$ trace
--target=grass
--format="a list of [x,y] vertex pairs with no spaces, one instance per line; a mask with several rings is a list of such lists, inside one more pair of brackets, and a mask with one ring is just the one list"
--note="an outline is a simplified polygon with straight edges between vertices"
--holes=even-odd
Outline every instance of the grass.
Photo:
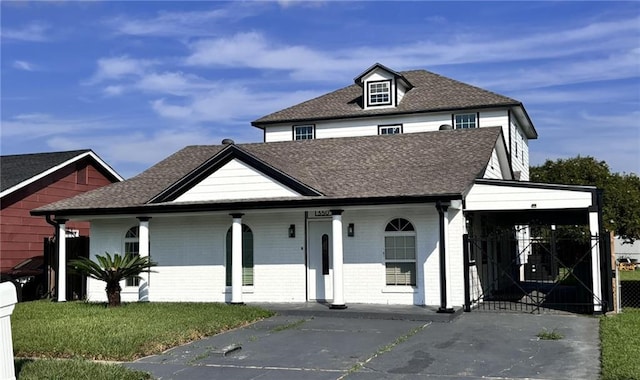
[[61,360],[55,359],[44,359],[40,360],[26,359],[16,359],[16,376],[18,380],[39,380],[48,379],[52,380],[77,379],[108,380],[118,379],[121,380],[143,380],[153,378],[148,373],[132,370],[118,365],[110,364],[97,363],[80,359]]
[[558,333],[556,329],[551,330],[553,331],[549,331],[546,329],[541,330],[536,336],[541,340],[559,340],[564,338],[564,336],[559,333]]
[[640,281],[640,270],[637,270],[633,271],[619,271],[620,280],[625,281]]
[[602,353],[602,380],[617,380],[621,379],[630,380],[640,380],[640,334],[637,332],[640,325],[640,309],[629,308],[625,308],[623,313],[611,316],[601,318],[600,323],[600,333]]
[[237,306],[213,303],[137,303],[125,304],[118,308],[107,308],[102,304],[78,302],[54,303],[47,301],[17,303],[12,318],[12,329],[15,356],[33,358],[76,358],[104,360],[129,361],[149,355],[159,353],[169,348],[197,339],[241,326],[272,315],[270,311],[248,306]]

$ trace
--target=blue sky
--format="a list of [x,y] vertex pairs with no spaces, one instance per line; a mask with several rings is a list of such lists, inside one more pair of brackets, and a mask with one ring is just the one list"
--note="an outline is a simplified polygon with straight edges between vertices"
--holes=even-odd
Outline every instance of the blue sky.
[[218,144],[225,137],[239,142],[262,142],[262,131],[250,126],[251,120],[352,83],[354,77],[377,61],[395,70],[425,69],[523,101],[540,136],[530,144],[532,165],[551,159],[590,155],[607,162],[614,172],[640,172],[640,2],[264,2],[64,2],[1,1],[1,152],[11,154],[91,148],[125,177],[131,177],[184,146],[194,144]]

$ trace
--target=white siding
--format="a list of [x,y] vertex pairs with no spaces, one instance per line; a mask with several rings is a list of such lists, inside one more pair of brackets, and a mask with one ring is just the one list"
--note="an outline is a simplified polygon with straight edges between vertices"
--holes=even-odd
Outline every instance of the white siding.
[[520,181],[529,181],[529,158],[528,139],[517,124],[512,120],[510,128],[511,130],[511,143],[510,150],[512,166],[514,172],[520,172]]
[[492,210],[519,210],[542,209],[554,209],[585,208],[591,206],[592,202],[592,193],[587,189],[584,191],[576,191],[561,189],[529,187],[496,185],[484,184],[475,184],[471,189],[466,198],[466,206],[465,210],[469,211]]
[[285,141],[289,141],[293,140],[293,126],[290,124],[286,124],[282,125],[276,125],[265,128],[264,137],[266,142]]
[[175,202],[199,201],[221,200],[228,199],[246,199],[279,197],[292,197],[299,196],[299,194],[269,177],[238,160],[234,159],[200,182],[176,199]]
[[[344,271],[344,289],[346,303],[402,304],[438,305],[440,301],[439,250],[438,246],[439,230],[438,215],[433,204],[420,206],[374,209],[346,209],[343,215]],[[191,216],[154,216],[150,222],[150,257],[159,264],[150,275],[149,297],[150,301],[178,301],[225,302],[230,300],[230,291],[225,285],[225,236],[231,224],[231,217],[225,214]],[[307,294],[304,210],[292,212],[254,213],[245,211],[242,222],[250,227],[254,235],[254,286],[243,288],[243,302],[305,302]],[[417,287],[385,286],[384,229],[389,221],[398,217],[407,218],[416,227]],[[460,210],[450,210],[448,258],[450,283],[452,291],[451,299],[455,307],[461,305],[463,300],[462,249],[463,218]],[[94,220],[92,224],[91,255],[123,251],[125,232],[139,222],[134,218],[107,220]],[[106,301],[104,283],[94,280],[88,280],[88,300],[93,301]],[[137,288],[125,288],[123,283],[122,301],[136,301],[138,296]],[[348,223],[355,223],[355,237],[345,236]],[[287,232],[290,224],[296,225],[296,238],[289,238]]]
[[497,153],[495,148],[492,153],[491,158],[487,166],[484,176],[484,178],[493,179],[504,179]]

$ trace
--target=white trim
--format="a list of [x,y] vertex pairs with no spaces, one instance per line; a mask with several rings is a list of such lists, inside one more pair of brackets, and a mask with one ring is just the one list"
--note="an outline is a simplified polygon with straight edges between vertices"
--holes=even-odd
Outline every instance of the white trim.
[[63,168],[88,156],[92,157],[94,159],[106,170],[120,181],[125,180],[107,164],[101,159],[92,151],[88,151],[49,169],[18,184],[1,192],[0,193],[0,198],[10,194],[55,172]]

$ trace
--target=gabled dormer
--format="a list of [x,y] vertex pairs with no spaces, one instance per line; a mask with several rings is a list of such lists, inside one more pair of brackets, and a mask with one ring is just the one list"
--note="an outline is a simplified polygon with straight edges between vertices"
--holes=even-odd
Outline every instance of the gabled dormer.
[[379,63],[376,63],[353,80],[355,83],[362,88],[362,105],[363,109],[393,108],[398,106],[404,96],[413,86],[402,74],[390,69]]

